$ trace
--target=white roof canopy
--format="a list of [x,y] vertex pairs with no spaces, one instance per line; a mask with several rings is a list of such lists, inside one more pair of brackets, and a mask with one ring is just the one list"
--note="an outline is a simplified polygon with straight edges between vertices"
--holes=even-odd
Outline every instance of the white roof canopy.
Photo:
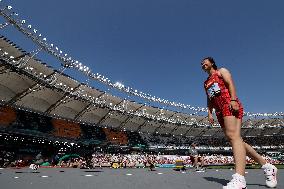
[[[20,57],[27,62],[22,68],[29,72],[25,72],[20,69],[15,69],[18,62],[8,64],[5,60],[0,57],[0,100],[3,105],[7,105],[24,108],[51,116],[59,117],[92,125],[100,125],[119,129],[149,133],[155,133],[188,136],[213,136],[218,137],[222,136],[219,128],[213,128],[201,127],[209,124],[205,116],[194,116],[187,114],[153,107],[120,98],[83,84],[63,74],[61,74],[40,61],[32,58],[28,54],[17,47],[5,38],[1,36],[0,41],[0,48],[18,61],[17,57]],[[283,133],[283,129],[279,128],[275,128],[264,131],[261,127],[280,126],[284,125],[284,118],[254,119],[250,118],[243,121],[243,127],[260,127],[259,129],[244,129],[244,135],[264,135],[266,131],[268,134],[279,133]],[[59,90],[36,79],[33,75],[35,75],[46,78],[53,78],[57,86],[68,90],[75,94],[80,92],[85,98],[104,101],[105,106],[101,106],[91,101],[85,100],[62,90]],[[173,122],[169,122],[159,119],[152,119],[141,115],[142,112],[154,116],[183,121],[187,121],[188,125],[180,124]],[[116,110],[111,110],[109,106],[121,107]]]

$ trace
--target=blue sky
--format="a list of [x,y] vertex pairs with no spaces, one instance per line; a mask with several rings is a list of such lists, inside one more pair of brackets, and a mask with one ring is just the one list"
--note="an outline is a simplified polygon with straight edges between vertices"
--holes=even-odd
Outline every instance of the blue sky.
[[[203,87],[203,82],[207,76],[200,68],[200,63],[203,57],[210,56],[214,57],[219,67],[225,67],[231,71],[237,88],[237,93],[244,105],[245,111],[256,112],[283,112],[284,102],[283,74],[284,66],[283,62],[284,48],[284,1],[280,0],[267,1],[267,0],[240,1],[217,0],[104,0],[85,0],[75,1],[59,0],[40,1],[36,0],[14,1],[5,1],[14,7],[14,11],[19,13],[20,18],[25,20],[47,37],[48,41],[57,45],[65,52],[92,68],[93,72],[99,72],[114,81],[119,81],[126,85],[162,98],[195,106],[206,107],[206,98]],[[5,30],[0,30],[3,34],[26,50],[31,50],[35,48],[29,40],[11,26]],[[38,57],[55,67],[61,64],[54,58],[42,53]],[[87,78],[75,72],[70,71],[66,73],[82,81]],[[105,88],[96,82],[91,82],[92,87]],[[117,93],[111,88],[110,92]]]

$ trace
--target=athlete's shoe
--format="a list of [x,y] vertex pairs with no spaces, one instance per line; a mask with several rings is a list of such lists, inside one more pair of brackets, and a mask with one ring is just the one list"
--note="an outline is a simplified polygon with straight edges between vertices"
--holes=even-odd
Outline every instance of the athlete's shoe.
[[223,186],[223,189],[247,189],[246,186],[246,182],[244,178],[244,177],[237,173],[231,176],[234,178],[228,183],[227,184],[226,186]]
[[268,187],[273,188],[277,186],[277,168],[273,165],[268,163],[262,166],[263,170],[264,168],[264,173],[266,177],[266,184]]

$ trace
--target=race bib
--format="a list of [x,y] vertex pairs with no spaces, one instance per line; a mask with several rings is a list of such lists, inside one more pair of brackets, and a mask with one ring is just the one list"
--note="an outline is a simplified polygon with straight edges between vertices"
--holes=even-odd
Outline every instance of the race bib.
[[221,90],[218,84],[219,83],[214,83],[209,87],[211,88],[207,89],[207,93],[209,97],[210,98],[211,98],[221,93]]

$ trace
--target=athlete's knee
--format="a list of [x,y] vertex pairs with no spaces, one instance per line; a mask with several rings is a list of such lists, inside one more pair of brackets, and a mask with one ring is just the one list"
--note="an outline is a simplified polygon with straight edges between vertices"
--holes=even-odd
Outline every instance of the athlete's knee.
[[240,140],[241,138],[240,134],[237,132],[235,132],[227,131],[225,134],[228,140],[231,142],[231,141]]

